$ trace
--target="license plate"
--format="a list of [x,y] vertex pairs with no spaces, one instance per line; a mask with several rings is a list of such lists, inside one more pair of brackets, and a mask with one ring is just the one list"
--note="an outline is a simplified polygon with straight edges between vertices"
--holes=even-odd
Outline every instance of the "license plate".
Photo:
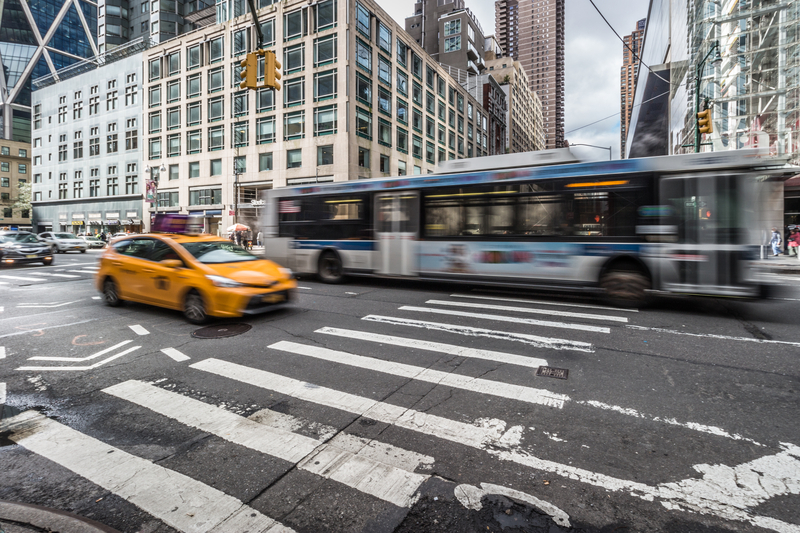
[[26,255],[26,258],[31,259],[33,259],[37,257],[34,253],[33,255]]
[[262,298],[262,302],[267,303],[276,303],[281,302],[285,300],[285,296],[282,294],[267,294],[269,295],[264,295]]

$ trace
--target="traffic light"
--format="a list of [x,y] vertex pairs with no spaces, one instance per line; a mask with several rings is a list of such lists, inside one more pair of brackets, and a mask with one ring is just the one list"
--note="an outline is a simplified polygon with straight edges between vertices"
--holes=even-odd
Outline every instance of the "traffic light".
[[711,120],[711,113],[710,109],[706,109],[697,113],[698,127],[700,134],[708,134],[713,132],[713,128]]
[[244,60],[240,62],[241,69],[240,76],[242,80],[239,86],[242,89],[248,88],[249,89],[256,89],[258,86],[257,80],[258,60],[258,53],[253,52],[247,54]]
[[281,63],[277,61],[274,51],[263,51],[265,58],[265,65],[264,69],[265,77],[265,86],[270,87],[276,90],[281,90],[281,85],[277,80],[281,80],[281,73],[277,70],[281,68]]

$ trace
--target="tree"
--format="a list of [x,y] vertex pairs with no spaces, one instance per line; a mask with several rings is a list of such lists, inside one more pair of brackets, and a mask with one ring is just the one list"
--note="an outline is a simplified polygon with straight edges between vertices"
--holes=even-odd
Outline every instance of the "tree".
[[30,218],[32,207],[31,203],[32,199],[32,183],[24,183],[19,185],[19,191],[16,200],[12,206],[12,208],[20,211],[27,211]]

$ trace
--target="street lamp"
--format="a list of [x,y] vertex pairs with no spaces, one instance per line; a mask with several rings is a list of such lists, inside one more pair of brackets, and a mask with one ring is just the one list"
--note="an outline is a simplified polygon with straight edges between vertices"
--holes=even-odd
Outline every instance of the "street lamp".
[[701,74],[705,64],[712,52],[716,50],[716,54],[711,62],[712,66],[717,66],[721,64],[722,60],[719,49],[719,40],[714,40],[707,53],[702,60],[697,63],[695,67],[695,120],[696,118],[695,132],[694,152],[697,153],[700,151],[700,126],[698,118],[698,114],[700,113],[699,103],[700,95],[700,82]]
[[[158,214],[158,202],[157,193],[159,177],[160,173],[165,172],[167,169],[163,163],[158,167],[155,165],[151,165],[144,163],[145,170],[143,171],[151,178],[147,180],[146,187],[146,199],[148,195],[152,198],[152,201],[147,199],[146,201],[155,203],[155,214]],[[154,172],[158,169],[158,173]]]
[[592,147],[600,149],[608,150],[609,152],[609,160],[612,160],[612,146],[606,147],[593,145],[589,144],[575,143],[570,143],[566,146],[568,147],[579,146],[585,146]]

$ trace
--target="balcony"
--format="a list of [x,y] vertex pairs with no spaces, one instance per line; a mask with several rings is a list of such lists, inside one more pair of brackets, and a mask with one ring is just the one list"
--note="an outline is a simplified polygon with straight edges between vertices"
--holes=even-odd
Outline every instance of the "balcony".
[[468,58],[472,59],[473,60],[478,60],[481,56],[475,48],[472,43],[468,41],[468,45],[467,54]]
[[467,71],[472,74],[476,75],[480,73],[480,70],[479,70],[477,65],[472,60],[468,60],[467,67]]

